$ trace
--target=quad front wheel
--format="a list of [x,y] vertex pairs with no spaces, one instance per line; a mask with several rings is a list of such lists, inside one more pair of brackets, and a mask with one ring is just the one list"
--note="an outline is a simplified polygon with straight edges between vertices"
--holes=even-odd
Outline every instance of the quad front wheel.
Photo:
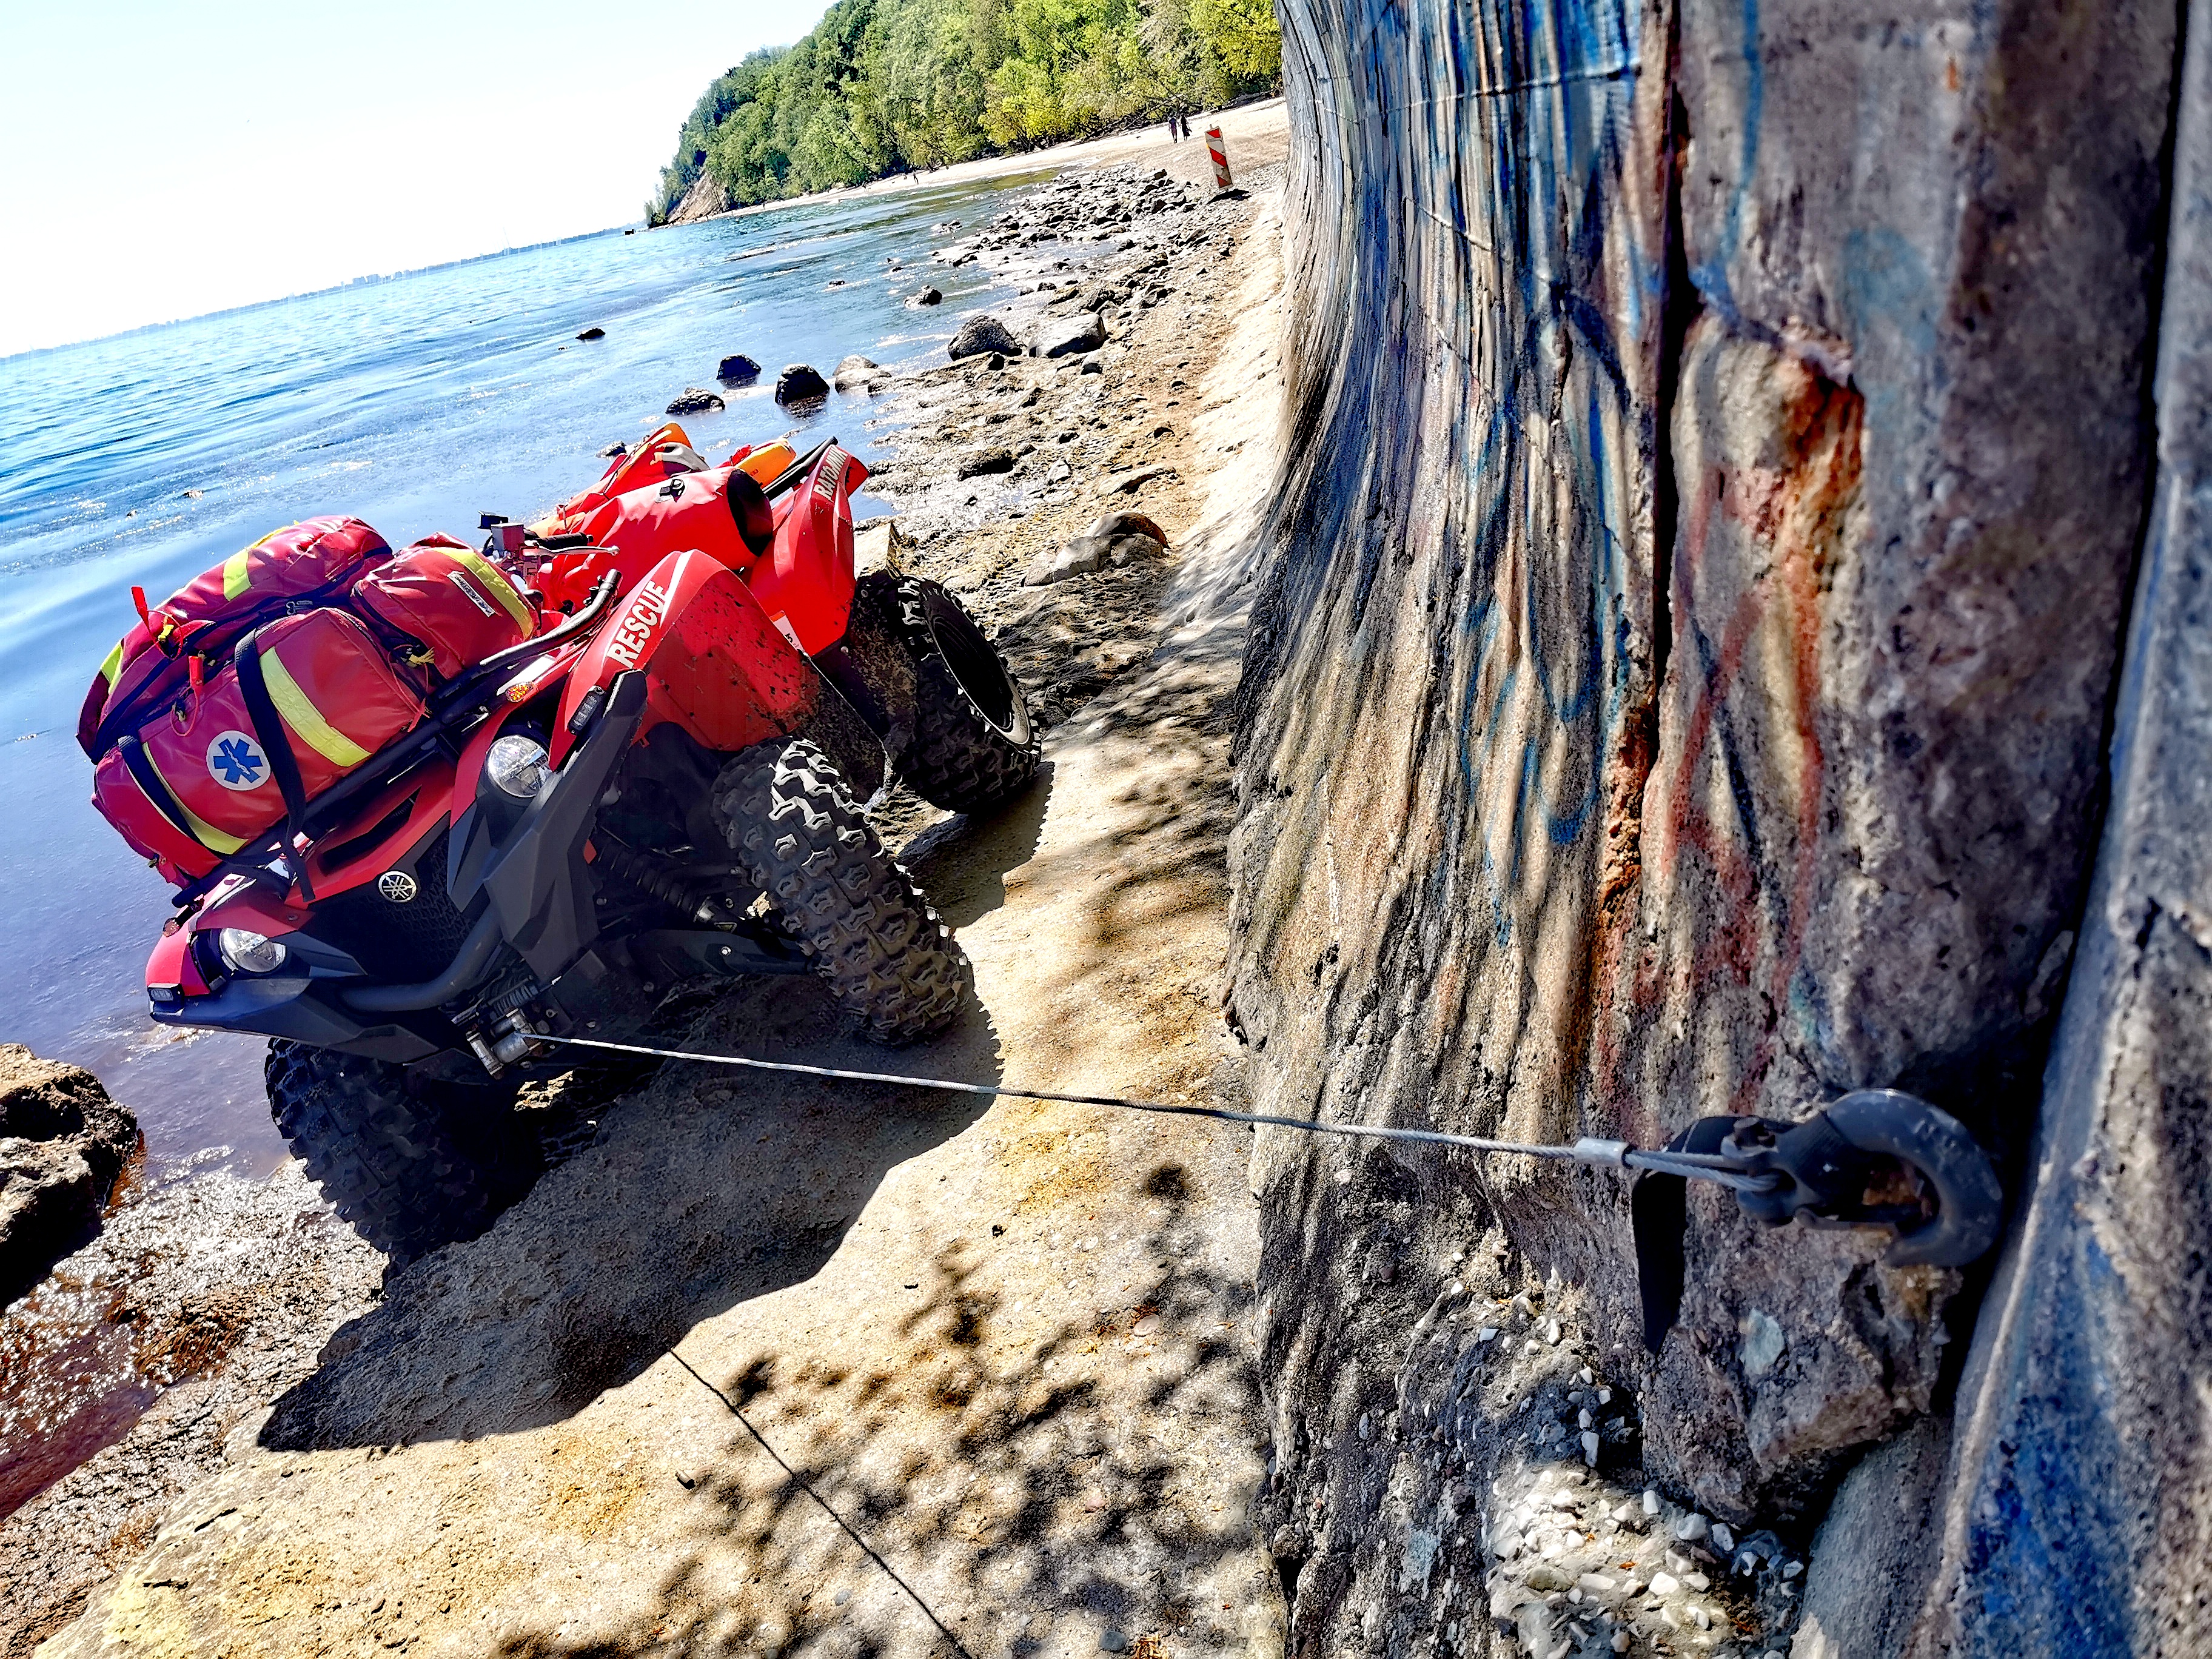
[[338,1213],[399,1267],[442,1245],[477,1237],[526,1190],[540,1170],[534,1142],[516,1121],[513,1085],[464,1085],[415,1077],[397,1065],[280,1039],[270,1042],[264,1079],[276,1125]]
[[757,744],[736,757],[724,768],[713,790],[713,810],[749,880],[763,890],[787,931],[805,943],[833,996],[873,1041],[895,1044],[919,1040],[949,1025],[963,1006],[969,978],[965,957],[907,872],[891,859],[847,790],[838,769],[813,742],[791,738]]

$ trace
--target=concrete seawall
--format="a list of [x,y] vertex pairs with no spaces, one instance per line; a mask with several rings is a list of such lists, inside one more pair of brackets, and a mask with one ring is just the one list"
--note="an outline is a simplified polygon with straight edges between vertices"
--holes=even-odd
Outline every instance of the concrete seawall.
[[1278,1456],[1263,1514],[1296,1595],[1295,1650],[1332,1654],[1455,1628],[1462,1651],[1488,1652],[1490,1619],[1407,1595],[1417,1535],[1423,1584],[1481,1600],[1483,1498],[1535,1406],[1408,1343],[1456,1292],[1534,1286],[1639,1402],[1641,1439],[1606,1454],[1714,1516],[1809,1540],[1823,1519],[1797,1653],[2148,1651],[2203,1623],[2193,1504],[2206,1487],[2187,1377],[2206,1346],[2201,1261],[2207,868],[2194,801],[2212,752],[2200,642],[2204,316],[2201,29],[2169,4],[1925,4],[1881,15],[1820,0],[1559,3],[1282,0],[1292,127],[1293,442],[1242,695],[1231,1003],[1269,1109],[1557,1141],[1594,1133],[1652,1144],[1713,1113],[1794,1117],[1853,1087],[1910,1087],[1959,1115],[1999,1157],[2019,1202],[2001,1269],[1887,1268],[1866,1235],[1752,1230],[1713,1192],[1692,1198],[1683,1316],[1656,1357],[1641,1346],[1624,1187],[1613,1178],[1261,1140],[1263,1345]]

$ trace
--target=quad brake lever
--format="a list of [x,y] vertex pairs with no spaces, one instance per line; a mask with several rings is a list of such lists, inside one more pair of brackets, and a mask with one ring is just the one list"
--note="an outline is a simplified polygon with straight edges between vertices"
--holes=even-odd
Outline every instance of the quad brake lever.
[[1718,1179],[1731,1188],[1743,1212],[1764,1225],[1778,1228],[1799,1218],[1818,1227],[1884,1227],[1893,1234],[1885,1264],[1962,1267],[1981,1257],[1996,1242],[2002,1220],[2003,1193],[1988,1156],[1957,1120],[1923,1098],[1894,1090],[1864,1090],[1845,1096],[1799,1124],[1745,1116],[1699,1119],[1670,1142],[1664,1153],[1637,1155],[1642,1167],[1631,1194],[1647,1346],[1655,1352],[1679,1314],[1686,1273],[1686,1182],[1693,1178]]

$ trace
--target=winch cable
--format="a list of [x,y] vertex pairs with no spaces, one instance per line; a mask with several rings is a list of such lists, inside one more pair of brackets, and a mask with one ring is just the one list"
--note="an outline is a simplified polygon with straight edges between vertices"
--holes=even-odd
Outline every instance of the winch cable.
[[842,1069],[738,1056],[662,1048],[603,1040],[532,1034],[536,1042],[818,1078],[1000,1097],[1020,1098],[1284,1128],[1309,1133],[1438,1145],[1488,1155],[1510,1155],[1643,1170],[1712,1182],[1740,1192],[1765,1194],[1784,1183],[1772,1174],[1747,1175],[1731,1166],[1731,1159],[1716,1155],[1640,1149],[1623,1141],[1584,1138],[1568,1145],[1538,1145],[1417,1129],[1324,1123],[1277,1115],[1237,1112],[1218,1108]]

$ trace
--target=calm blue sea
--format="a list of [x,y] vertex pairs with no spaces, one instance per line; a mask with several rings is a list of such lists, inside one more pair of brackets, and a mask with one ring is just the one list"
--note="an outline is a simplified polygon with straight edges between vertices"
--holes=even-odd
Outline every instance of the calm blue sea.
[[[169,1164],[223,1146],[238,1166],[264,1170],[283,1156],[260,1095],[258,1041],[158,1033],[143,1017],[142,966],[164,915],[167,890],[88,807],[90,767],[73,740],[76,716],[93,671],[133,618],[131,584],[157,599],[273,527],[317,514],[362,515],[396,545],[436,529],[471,535],[479,511],[532,515],[597,477],[600,447],[643,433],[685,385],[711,386],[720,357],[744,351],[766,371],[723,412],[684,422],[703,451],[775,436],[791,428],[769,394],[779,367],[805,360],[824,371],[853,351],[889,364],[938,354],[963,311],[984,301],[988,271],[932,264],[930,225],[951,218],[977,225],[1043,175],[805,206],[626,237],[620,231],[0,362],[0,1038],[88,1066],[141,1115],[153,1159]],[[867,398],[837,395],[798,428],[800,443],[834,433],[865,459],[872,453]],[[943,306],[919,311],[902,303],[926,280],[944,290]],[[597,343],[573,338],[592,324],[607,330]]]

